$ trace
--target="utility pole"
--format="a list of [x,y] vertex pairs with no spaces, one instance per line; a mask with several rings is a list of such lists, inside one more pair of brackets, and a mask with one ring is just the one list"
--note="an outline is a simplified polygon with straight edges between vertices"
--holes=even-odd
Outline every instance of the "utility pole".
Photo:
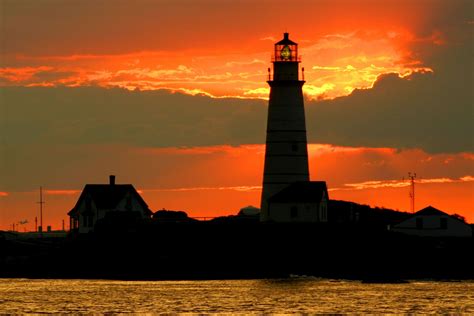
[[40,224],[41,232],[40,231],[41,235],[43,231],[43,204],[45,204],[44,200],[43,202],[42,188],[40,185],[40,201],[38,202],[36,202],[40,204]]
[[416,173],[413,173],[409,172],[408,175],[408,177],[410,181],[410,191],[409,193],[411,205],[411,212],[414,213],[415,211],[415,183]]

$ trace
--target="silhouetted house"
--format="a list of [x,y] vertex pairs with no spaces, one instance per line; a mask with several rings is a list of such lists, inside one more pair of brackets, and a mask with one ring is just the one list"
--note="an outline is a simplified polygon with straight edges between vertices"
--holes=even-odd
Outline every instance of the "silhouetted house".
[[329,200],[326,182],[322,181],[302,181],[292,183],[268,199],[268,220],[276,222],[328,222],[328,200]]
[[70,223],[71,231],[75,231],[81,233],[87,233],[93,230],[97,221],[109,217],[113,217],[114,214],[121,215],[125,214],[131,217],[144,219],[150,218],[153,213],[140,195],[131,184],[115,184],[115,176],[110,176],[110,180],[109,184],[87,184],[84,188],[75,206],[68,214],[70,217]]
[[439,210],[431,206],[429,206],[419,211],[409,218],[391,227],[392,231],[413,235],[432,237],[472,237],[472,229],[470,225],[457,218]]

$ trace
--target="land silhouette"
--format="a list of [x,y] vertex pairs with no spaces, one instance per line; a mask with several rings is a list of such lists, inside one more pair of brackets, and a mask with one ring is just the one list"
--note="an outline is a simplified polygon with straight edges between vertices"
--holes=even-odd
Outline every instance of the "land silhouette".
[[[409,218],[412,214],[341,201],[329,201],[333,216],[328,223],[290,223],[260,222],[258,215],[241,214],[202,221],[189,218],[186,213],[162,210],[156,212],[151,219],[143,220],[131,212],[114,212],[98,222],[93,233],[79,234],[72,232],[66,237],[50,237],[23,239],[9,237],[7,232],[0,233],[0,277],[55,278],[167,279],[206,279],[287,277],[291,275],[305,275],[334,278],[360,279],[369,282],[400,282],[407,279],[429,278],[438,279],[474,279],[473,238],[412,236],[387,230],[387,226]],[[358,214],[358,221],[346,221],[346,214]]]

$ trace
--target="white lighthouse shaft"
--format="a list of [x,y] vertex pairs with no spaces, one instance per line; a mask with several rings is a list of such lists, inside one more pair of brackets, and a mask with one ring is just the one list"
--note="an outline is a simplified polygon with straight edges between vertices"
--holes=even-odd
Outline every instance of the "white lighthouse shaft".
[[[302,88],[304,82],[298,78],[299,62],[297,56],[297,44],[290,41],[285,32],[285,38],[275,45],[275,56],[273,64],[273,80],[269,80],[270,90],[268,113],[266,145],[263,182],[261,205],[261,220],[266,221],[270,220],[267,209],[267,199],[293,182],[302,181],[309,181],[308,156],[303,95]],[[286,58],[289,50],[292,55]]]

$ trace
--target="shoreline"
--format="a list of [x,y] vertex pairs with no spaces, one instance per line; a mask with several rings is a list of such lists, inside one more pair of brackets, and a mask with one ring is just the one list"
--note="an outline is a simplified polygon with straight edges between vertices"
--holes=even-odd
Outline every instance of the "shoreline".
[[150,280],[201,280],[287,278],[291,275],[319,277],[333,279],[347,279],[373,281],[396,281],[412,279],[463,280],[474,279],[474,238],[431,238],[410,236],[365,226],[356,227],[319,225],[315,224],[289,225],[284,224],[266,225],[251,223],[214,224],[172,223],[162,223],[154,225],[145,225],[130,231],[104,229],[88,235],[25,241],[0,240],[0,248],[5,249],[0,256],[0,278],[12,277],[47,278]]

